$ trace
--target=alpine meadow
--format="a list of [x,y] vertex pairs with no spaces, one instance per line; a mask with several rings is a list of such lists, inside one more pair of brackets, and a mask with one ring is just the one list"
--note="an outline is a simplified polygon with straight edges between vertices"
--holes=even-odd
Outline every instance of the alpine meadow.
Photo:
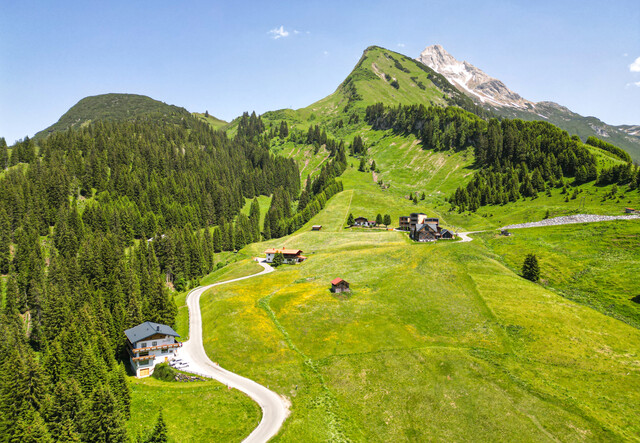
[[[457,61],[440,46],[430,46],[417,59],[380,46],[369,46],[333,93],[303,108],[253,112],[225,120],[213,109],[194,112],[138,94],[112,93],[84,97],[52,125],[11,144],[0,138],[0,417],[0,442],[223,442],[640,441],[640,134],[630,126],[612,126],[554,103],[527,101],[472,65]],[[305,32],[273,29],[273,40],[305,36]]]

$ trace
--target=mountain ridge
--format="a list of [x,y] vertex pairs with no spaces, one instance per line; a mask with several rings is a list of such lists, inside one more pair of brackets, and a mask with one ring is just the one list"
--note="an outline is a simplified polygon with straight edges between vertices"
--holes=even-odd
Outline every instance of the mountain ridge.
[[640,130],[638,125],[625,125],[617,126],[608,124],[594,116],[583,116],[572,111],[568,108],[552,101],[544,101],[534,102],[523,97],[511,90],[500,80],[490,76],[467,61],[459,61],[449,53],[440,45],[427,46],[416,59],[441,74],[457,88],[485,109],[503,117],[527,120],[542,120],[547,121],[571,133],[575,133],[584,140],[590,136],[596,136],[623,148],[630,154],[635,161],[640,161]]

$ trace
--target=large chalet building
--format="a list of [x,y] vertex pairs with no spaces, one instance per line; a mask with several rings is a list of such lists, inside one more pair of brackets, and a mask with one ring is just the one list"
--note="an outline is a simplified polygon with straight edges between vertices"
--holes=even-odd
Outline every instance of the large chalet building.
[[289,249],[283,248],[279,249],[271,248],[265,251],[267,263],[273,263],[274,258],[276,253],[282,253],[284,259],[284,263],[289,264],[295,264],[300,263],[306,259],[306,257],[301,255],[303,251],[298,249]]
[[131,366],[137,378],[147,377],[152,374],[156,364],[168,362],[175,357],[177,349],[183,345],[175,339],[180,336],[169,326],[147,321],[124,331],[128,341],[128,348]]
[[410,238],[419,242],[433,241],[441,239],[454,239],[454,234],[450,231],[440,227],[438,218],[429,217],[423,213],[413,213],[408,216],[401,216],[399,219],[399,226],[401,230],[409,231]]
[[370,227],[374,227],[376,226],[376,222],[372,220],[369,220],[365,217],[358,217],[354,219],[354,225],[352,226]]

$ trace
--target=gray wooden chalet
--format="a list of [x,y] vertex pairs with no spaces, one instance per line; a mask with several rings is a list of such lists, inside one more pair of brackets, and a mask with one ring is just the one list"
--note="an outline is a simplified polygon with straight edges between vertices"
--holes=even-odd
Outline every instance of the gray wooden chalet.
[[430,222],[428,223],[424,223],[418,224],[412,229],[411,234],[411,238],[415,241],[423,242],[430,241],[434,241],[440,238],[440,229],[437,223]]
[[147,321],[124,331],[128,341],[127,346],[130,358],[131,366],[137,378],[145,377],[152,374],[156,364],[170,361],[175,357],[177,349],[183,345],[175,339],[180,336],[169,326],[157,323]]

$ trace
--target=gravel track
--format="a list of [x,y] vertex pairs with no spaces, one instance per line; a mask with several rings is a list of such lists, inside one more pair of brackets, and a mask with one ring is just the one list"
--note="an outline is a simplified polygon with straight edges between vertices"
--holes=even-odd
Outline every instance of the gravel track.
[[512,229],[549,226],[582,223],[590,223],[617,220],[640,219],[640,215],[607,216],[603,215],[577,214],[576,215],[566,216],[562,216],[534,222],[515,224],[506,226],[499,229]]

